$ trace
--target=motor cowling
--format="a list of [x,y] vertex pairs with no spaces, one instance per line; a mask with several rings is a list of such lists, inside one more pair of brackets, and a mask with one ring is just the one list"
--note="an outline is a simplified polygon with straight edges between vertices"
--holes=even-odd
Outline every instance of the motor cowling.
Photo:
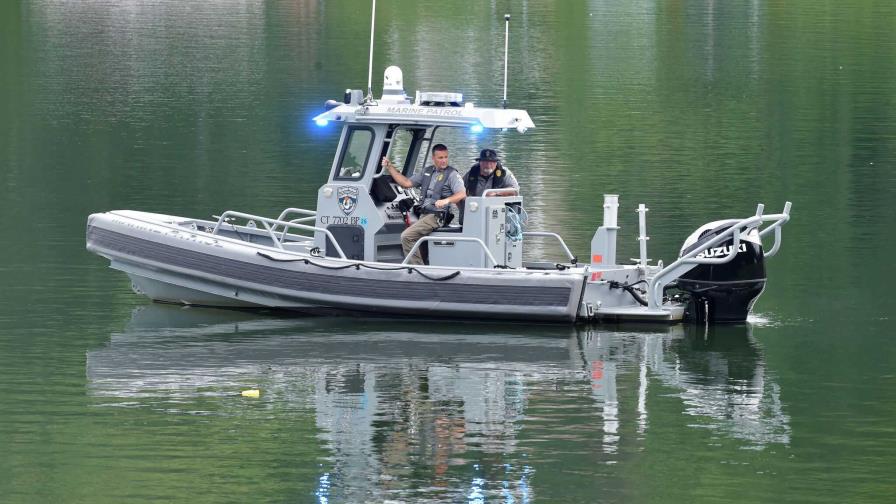
[[[679,289],[688,292],[691,298],[687,311],[687,317],[698,322],[733,323],[745,321],[754,303],[765,287],[766,277],[762,244],[757,229],[753,228],[740,234],[737,253],[729,262],[718,264],[700,264],[677,279]],[[706,249],[705,244],[731,228],[737,221],[733,220],[710,222],[698,229],[685,240],[680,253],[680,257],[692,251],[703,248],[696,258],[723,258],[728,256],[734,246],[733,236],[727,240]]]

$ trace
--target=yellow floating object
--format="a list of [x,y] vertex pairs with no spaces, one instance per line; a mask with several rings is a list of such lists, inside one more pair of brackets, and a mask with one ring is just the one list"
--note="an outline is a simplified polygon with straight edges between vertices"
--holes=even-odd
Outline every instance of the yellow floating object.
[[245,390],[241,392],[242,397],[258,398],[260,395],[260,390],[256,389],[252,389],[248,390]]

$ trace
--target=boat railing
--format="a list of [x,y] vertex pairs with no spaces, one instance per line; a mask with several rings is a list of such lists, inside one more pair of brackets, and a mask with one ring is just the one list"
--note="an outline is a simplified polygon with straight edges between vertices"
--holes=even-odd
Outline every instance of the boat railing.
[[778,219],[763,229],[759,231],[760,238],[774,231],[775,240],[771,249],[764,253],[764,257],[772,257],[779,251],[781,242],[781,226],[789,221],[790,215],[789,217],[791,202],[786,202],[784,209],[779,219]]
[[422,243],[432,241],[442,241],[447,242],[464,241],[477,243],[481,246],[487,257],[491,262],[492,266],[497,266],[498,263],[483,241],[481,239],[473,237],[452,237],[448,240],[443,236],[424,236],[416,242],[401,264],[404,265],[408,264],[408,260],[414,255],[421,245]]
[[[501,196],[505,197],[512,196],[518,196],[519,192],[517,189],[510,187],[506,188],[493,188],[485,190],[481,196],[482,198],[488,197]],[[505,194],[503,193],[513,193],[511,194]]]
[[524,231],[522,236],[545,237],[552,237],[558,240],[560,245],[570,261],[571,264],[577,264],[577,259],[572,253],[561,236],[555,233],[550,232],[530,231]]
[[[723,264],[731,261],[739,252],[741,234],[753,228],[757,228],[765,222],[772,222],[759,232],[760,237],[774,230],[775,234],[775,242],[772,248],[764,255],[768,257],[773,256],[779,250],[781,241],[781,226],[789,221],[791,202],[786,202],[782,213],[778,214],[763,215],[764,205],[759,204],[755,215],[738,221],[725,231],[695,249],[688,252],[671,264],[661,270],[648,281],[648,307],[652,309],[660,309],[664,287],[670,282],[689,271],[696,266],[702,264]],[[696,257],[703,252],[730,239],[733,243],[727,255],[723,257],[714,258]]]
[[[286,217],[292,214],[296,214],[305,215],[305,217],[291,219],[287,222],[296,223],[302,223],[315,221],[317,212],[313,210],[304,209],[291,207],[284,210],[277,218],[278,221],[286,221]],[[314,239],[313,236],[297,235],[292,236],[302,240],[310,241]],[[288,231],[288,228],[284,227],[280,237],[281,242],[283,241]],[[278,225],[273,225],[272,230],[276,231]]]
[[[309,231],[320,232],[327,236],[341,259],[347,259],[341,248],[335,238],[329,230],[292,221],[284,221],[279,219],[275,219],[229,210],[220,215],[216,224],[212,231],[212,235],[217,235],[219,230],[228,218],[240,218],[260,222],[264,227],[276,247],[284,251],[283,242],[287,229],[297,229],[305,231]],[[283,226],[284,230],[278,238],[275,228],[278,226]],[[296,237],[308,239],[308,237],[303,235],[290,235]],[[303,220],[307,218],[296,219],[296,220]]]
[[286,217],[292,214],[298,214],[307,216],[297,219],[293,219],[289,222],[302,222],[312,220],[316,218],[317,211],[298,208],[291,208],[293,207],[283,210],[276,220],[282,221],[286,221]]

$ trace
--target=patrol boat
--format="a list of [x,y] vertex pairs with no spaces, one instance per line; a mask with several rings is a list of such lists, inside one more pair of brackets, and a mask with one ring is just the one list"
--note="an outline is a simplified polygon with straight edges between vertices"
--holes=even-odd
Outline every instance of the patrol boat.
[[[743,322],[766,283],[764,260],[779,252],[782,226],[789,220],[790,202],[777,214],[765,214],[761,203],[754,214],[742,218],[713,221],[697,229],[685,241],[678,258],[666,266],[647,264],[646,206],[639,205],[640,258],[630,265],[616,262],[618,195],[604,195],[602,225],[596,229],[586,263],[578,260],[559,234],[525,228],[523,195],[497,196],[487,191],[480,197],[467,197],[464,224],[450,223],[415,244],[423,249],[426,265],[410,265],[401,248],[400,233],[417,218],[405,210],[419,195],[398,185],[379,163],[383,156],[402,161],[401,172],[408,177],[426,164],[428,152],[444,132],[459,128],[504,130],[524,133],[535,126],[526,110],[477,107],[457,93],[417,92],[413,99],[404,92],[402,70],[393,66],[385,70],[382,96],[377,100],[359,90],[347,90],[341,102],[330,100],[315,122],[344,124],[328,179],[318,191],[316,210],[287,208],[274,218],[227,210],[208,220],[127,210],[90,214],[87,224],[87,249],[110,260],[111,267],[129,275],[134,291],[160,302],[226,307],[262,307],[318,312],[346,312],[403,316],[573,323],[581,320]],[[527,244],[548,240],[554,242],[563,262],[528,258]],[[762,239],[773,237],[773,245],[766,250]]]

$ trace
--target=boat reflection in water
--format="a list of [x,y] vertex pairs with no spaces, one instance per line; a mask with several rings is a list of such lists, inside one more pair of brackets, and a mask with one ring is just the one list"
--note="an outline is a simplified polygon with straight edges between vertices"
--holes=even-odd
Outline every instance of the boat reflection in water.
[[[705,327],[689,325],[663,333],[652,332],[639,334],[589,331],[582,338],[582,357],[588,364],[591,373],[593,392],[599,403],[604,405],[603,416],[606,452],[615,452],[618,441],[619,415],[618,382],[624,380],[627,384],[635,380],[639,391],[634,405],[637,421],[636,431],[642,435],[648,429],[648,387],[658,387],[658,395],[679,397],[684,406],[683,413],[702,419],[690,425],[710,428],[721,434],[749,442],[749,447],[760,448],[772,443],[787,444],[790,440],[789,417],[783,412],[779,386],[767,377],[760,350],[752,338],[750,325]],[[637,373],[637,380],[630,377]]]
[[[622,332],[602,327],[483,325],[425,321],[271,317],[250,313],[150,305],[136,309],[128,326],[105,346],[87,352],[89,393],[105,406],[145,407],[165,412],[218,415],[215,398],[227,403],[243,389],[261,387],[266,419],[278,410],[313,418],[328,459],[306,463],[323,463],[318,492],[347,499],[485,496],[526,503],[537,493],[530,483],[534,465],[550,460],[614,461],[638,455],[651,429],[651,413],[673,400],[675,413],[661,418],[684,418],[677,430],[705,427],[750,449],[789,443],[789,421],[780,400],[779,388],[769,376],[749,325],[725,327],[665,326]],[[441,491],[421,496],[421,485]],[[226,415],[240,415],[240,408],[231,408]]]

